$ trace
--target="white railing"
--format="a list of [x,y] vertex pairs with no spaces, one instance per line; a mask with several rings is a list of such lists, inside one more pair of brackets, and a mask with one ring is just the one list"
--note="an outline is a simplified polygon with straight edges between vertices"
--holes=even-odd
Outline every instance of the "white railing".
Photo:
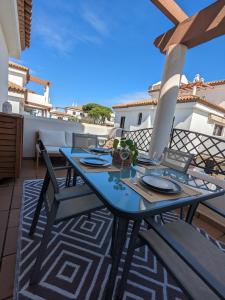
[[41,105],[46,105],[44,106],[52,107],[52,106],[46,99],[44,95],[35,94],[35,93],[28,92],[27,100],[28,102],[29,104],[29,102]]

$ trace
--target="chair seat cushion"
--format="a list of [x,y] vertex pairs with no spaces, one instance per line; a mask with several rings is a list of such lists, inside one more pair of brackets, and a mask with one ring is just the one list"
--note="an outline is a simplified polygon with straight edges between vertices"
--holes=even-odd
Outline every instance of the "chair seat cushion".
[[[82,214],[88,213],[90,211],[103,208],[104,206],[102,202],[99,199],[91,190],[86,184],[82,185],[78,185],[74,187],[69,188],[65,188],[60,191],[60,197],[63,198],[69,198],[70,196],[70,199],[61,201],[58,210],[56,218],[56,222]],[[84,195],[88,193],[90,194],[86,195]],[[78,196],[81,195],[84,194],[83,196]]]
[[41,141],[42,141],[45,146],[64,147],[67,147],[65,136],[65,131],[57,130],[39,130],[39,137]]
[[223,194],[222,196],[209,200],[202,202],[202,204],[210,208],[214,211],[223,216],[224,218],[225,216],[225,197]]
[[[191,225],[179,220],[180,221],[168,223],[163,226],[167,233],[188,252],[211,274],[224,286],[225,270],[225,254],[215,245],[204,237]],[[139,235],[146,240],[150,247],[161,259],[181,284],[184,289],[189,293],[189,295],[195,299],[203,299],[206,297],[209,299],[220,299],[216,295],[203,281],[175,252],[156,232],[151,229]]]
[[46,150],[47,150],[48,154],[60,154],[59,149],[59,147],[57,146],[45,146]]

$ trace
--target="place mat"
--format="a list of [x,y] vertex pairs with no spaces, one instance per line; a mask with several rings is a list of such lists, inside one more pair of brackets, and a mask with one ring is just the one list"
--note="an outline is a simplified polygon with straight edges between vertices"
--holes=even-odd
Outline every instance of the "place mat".
[[111,165],[104,167],[94,167],[85,165],[80,162],[81,157],[77,158],[79,157],[72,157],[72,159],[78,163],[86,172],[114,172],[119,171],[119,169],[113,165]]
[[143,167],[147,169],[164,169],[168,167],[161,165],[149,165],[138,163],[137,164],[137,165]]
[[157,201],[176,199],[185,197],[192,196],[200,195],[201,193],[195,189],[188,186],[179,182],[177,182],[181,187],[182,188],[182,192],[177,194],[166,194],[154,191],[145,187],[141,184],[140,180],[138,180],[134,183],[128,178],[124,179],[122,179],[122,183],[123,182],[135,191],[142,196],[148,201],[153,203],[154,202],[159,202]]

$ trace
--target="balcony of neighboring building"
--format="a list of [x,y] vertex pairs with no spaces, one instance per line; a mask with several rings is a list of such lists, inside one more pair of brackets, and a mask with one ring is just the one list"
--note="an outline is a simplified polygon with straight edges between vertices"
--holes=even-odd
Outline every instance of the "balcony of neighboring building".
[[52,108],[52,104],[50,102],[49,97],[48,99],[44,93],[44,95],[38,94],[34,91],[28,90],[27,93],[27,97],[25,105],[27,106],[40,108],[45,109],[50,109]]

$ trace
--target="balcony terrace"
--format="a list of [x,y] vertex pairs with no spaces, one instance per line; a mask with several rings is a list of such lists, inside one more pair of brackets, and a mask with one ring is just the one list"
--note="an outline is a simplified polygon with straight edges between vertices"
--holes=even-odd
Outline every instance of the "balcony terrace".
[[[1,252],[0,287],[0,300],[7,300],[12,299],[13,293],[16,257],[17,245],[17,232],[19,224],[19,217],[21,202],[23,183],[25,180],[38,179],[43,178],[45,173],[45,168],[43,164],[37,169],[34,161],[30,159],[28,160],[22,160],[22,166],[21,173],[19,178],[15,180],[6,180],[1,183],[0,188],[1,197],[0,206],[0,226],[1,240],[0,239]],[[194,224],[208,233],[212,237],[217,240],[223,241],[225,244],[225,226],[224,228],[216,226],[214,220],[211,220],[203,215],[197,214],[194,219]],[[58,171],[58,176],[64,178],[66,174],[65,171]],[[57,166],[62,165],[64,161],[55,161]]]

